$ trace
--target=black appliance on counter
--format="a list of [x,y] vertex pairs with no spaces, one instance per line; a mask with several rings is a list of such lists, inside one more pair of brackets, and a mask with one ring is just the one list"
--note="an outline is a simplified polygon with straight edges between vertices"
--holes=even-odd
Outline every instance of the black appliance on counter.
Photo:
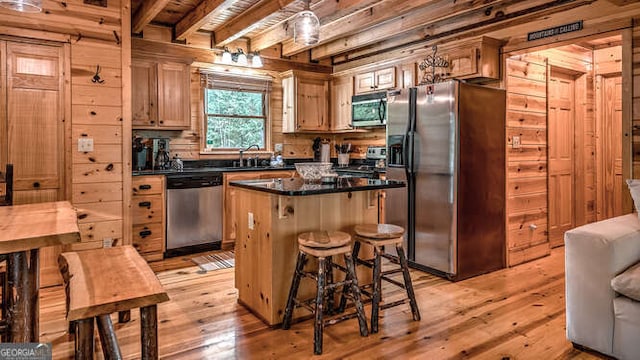
[[166,176],[167,186],[166,208],[167,213],[166,244],[165,257],[177,256],[192,253],[220,249],[222,238],[222,194],[222,172],[206,172],[201,174],[191,174],[171,173]]

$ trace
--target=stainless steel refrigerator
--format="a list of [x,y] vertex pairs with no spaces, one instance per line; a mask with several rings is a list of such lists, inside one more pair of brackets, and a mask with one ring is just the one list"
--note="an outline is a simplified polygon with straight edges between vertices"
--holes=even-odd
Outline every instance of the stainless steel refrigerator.
[[388,100],[387,149],[387,179],[407,181],[407,188],[387,190],[385,208],[385,222],[402,226],[406,229],[405,246],[410,266],[454,280],[463,279],[505,267],[505,171],[505,116],[506,98],[504,90],[469,84],[453,80],[432,85],[424,85],[390,92]]

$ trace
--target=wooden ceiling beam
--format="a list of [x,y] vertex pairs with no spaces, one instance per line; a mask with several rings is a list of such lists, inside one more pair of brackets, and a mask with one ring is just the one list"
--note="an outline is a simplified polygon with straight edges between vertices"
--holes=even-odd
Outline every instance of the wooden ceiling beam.
[[[537,19],[547,19],[555,14],[566,12],[592,4],[597,0],[566,1],[555,6],[541,6],[540,0],[527,0],[527,3],[532,5],[537,2],[538,6],[516,12],[509,12],[498,18],[482,21],[469,17],[462,23],[456,21],[455,24],[435,24],[426,26],[435,32],[429,37],[422,33],[419,41],[411,41],[414,37],[412,32],[398,36],[398,39],[405,39],[403,44],[390,40],[380,47],[376,46],[359,53],[350,53],[346,56],[341,56],[340,63],[334,65],[335,73],[358,67],[374,62],[406,58],[422,53],[432,53],[431,46],[436,45],[447,47],[451,44],[464,39],[485,35],[493,37],[495,32],[501,29],[508,29],[525,24],[529,24]],[[558,2],[547,0],[547,4]],[[497,36],[498,39],[504,39],[504,33],[503,36]],[[456,23],[461,27],[456,29]],[[414,32],[425,30],[421,29]]]
[[[311,5],[311,9],[321,21],[321,24],[327,24],[335,21],[340,18],[365,9],[384,0],[323,0]],[[265,49],[282,42],[292,37],[292,32],[289,25],[295,15],[294,15],[251,38],[252,49],[259,50]]]
[[148,25],[166,6],[171,0],[143,0],[142,4],[138,8],[136,12],[133,17],[132,24],[132,33],[139,33],[143,30],[144,26]]
[[[542,10],[576,1],[570,0],[553,1],[549,0],[507,0],[500,3],[456,12],[449,10],[449,16],[441,17],[440,12],[447,12],[447,8],[443,7],[427,12],[422,12],[420,17],[410,19],[406,18],[392,21],[375,26],[366,31],[352,35],[324,44],[312,49],[311,54],[312,59],[320,59],[348,52],[355,52],[364,47],[370,46],[374,49],[362,49],[369,52],[378,52],[385,48],[390,48],[407,43],[441,37],[453,32],[457,33],[487,24],[506,20],[513,17],[531,14],[536,11]],[[362,56],[362,54],[352,55],[347,56],[353,58]]]
[[[139,57],[167,58],[188,63],[198,62],[211,64],[221,51],[219,50],[197,48],[185,45],[173,43],[167,43],[136,38],[132,38],[131,50],[133,55]],[[263,70],[282,72],[293,69],[298,70],[330,74],[333,70],[332,66],[308,63],[301,63],[278,58],[273,58],[262,56],[264,66]]]
[[[432,21],[439,18],[448,18],[458,13],[470,11],[501,2],[501,0],[466,0],[462,1],[438,0],[419,0],[398,2],[392,0],[377,4],[364,11],[343,18],[333,23],[321,26],[320,33],[320,45],[341,41],[346,36],[362,33],[368,33],[375,36],[380,40],[396,35],[400,31],[406,31],[422,25],[426,21]],[[288,41],[283,44],[283,56],[290,56],[312,47],[296,44],[292,41]],[[392,24],[388,28],[396,29],[394,33],[376,32],[369,31],[377,24],[389,22]]]
[[236,0],[203,0],[198,6],[184,16],[179,22],[175,24],[175,38],[178,40],[184,40],[191,34],[197,31],[211,19],[215,18],[219,14],[233,5]]
[[272,15],[282,10],[295,0],[261,0],[240,14],[222,25],[219,29],[214,31],[215,35],[216,46],[223,46],[253,30],[260,22]]

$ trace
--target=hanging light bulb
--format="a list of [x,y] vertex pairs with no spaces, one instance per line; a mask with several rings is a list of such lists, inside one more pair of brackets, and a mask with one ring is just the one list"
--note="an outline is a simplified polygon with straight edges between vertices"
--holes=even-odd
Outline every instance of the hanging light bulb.
[[6,8],[16,11],[28,13],[37,13],[42,11],[42,0],[0,0],[0,6]]
[[252,62],[252,67],[256,68],[260,68],[263,67],[263,63],[258,51],[256,51],[253,53]]
[[238,48],[236,55],[237,57],[236,61],[238,65],[245,66],[249,65],[248,64],[247,56],[246,55],[243,51],[242,49]]
[[221,62],[224,64],[231,64],[232,62],[232,55],[227,47],[225,47],[223,52],[222,55]]
[[304,10],[298,13],[294,19],[294,42],[298,44],[309,45],[317,44],[319,41],[320,23],[318,17],[310,10],[309,3],[310,0],[305,0],[305,5]]

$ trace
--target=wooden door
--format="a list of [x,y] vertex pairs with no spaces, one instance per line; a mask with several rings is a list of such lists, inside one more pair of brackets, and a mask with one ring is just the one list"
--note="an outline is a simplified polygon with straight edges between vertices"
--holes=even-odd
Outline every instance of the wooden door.
[[[64,111],[64,52],[62,47],[55,46],[10,42],[6,42],[7,104],[6,108],[7,126],[7,162],[14,164],[14,205],[61,200],[65,199],[64,179],[65,159],[64,144],[65,134]],[[60,284],[61,280],[57,264],[57,258],[61,250],[60,246],[42,248],[40,252],[40,283],[42,287]]]
[[355,94],[367,93],[375,90],[375,72],[368,72],[355,75]]
[[598,145],[599,172],[597,189],[598,199],[597,221],[621,215],[624,213],[622,201],[623,193],[626,189],[622,172],[622,76],[609,76],[607,77],[598,77],[600,111]]
[[389,68],[381,69],[375,72],[375,90],[381,90],[395,88],[396,84],[395,77],[395,67],[391,67]]
[[157,100],[156,63],[151,61],[135,59],[132,63],[131,67],[132,87],[132,126],[135,128],[155,127],[158,118],[157,111]]
[[573,75],[560,72],[552,69],[548,82],[548,171],[549,237],[550,246],[554,247],[562,245],[564,232],[574,227],[575,222],[574,203],[574,135],[575,99],[575,81]]
[[158,124],[160,127],[180,129],[188,129],[191,121],[190,116],[190,104],[189,100],[190,84],[190,73],[188,65],[175,63],[160,63],[157,69],[158,103]]
[[14,204],[32,203],[64,199],[63,178],[64,164],[63,160],[64,148],[63,100],[62,92],[63,81],[63,55],[61,47],[7,42],[7,91],[8,153],[8,162],[14,164]]

